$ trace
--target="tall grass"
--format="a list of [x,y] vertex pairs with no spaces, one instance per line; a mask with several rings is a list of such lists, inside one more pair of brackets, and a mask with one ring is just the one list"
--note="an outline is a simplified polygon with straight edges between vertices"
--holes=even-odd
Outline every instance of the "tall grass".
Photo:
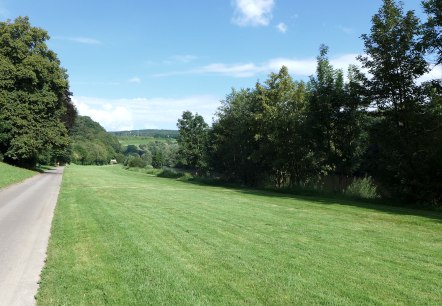
[[376,186],[372,178],[367,176],[363,178],[355,178],[351,184],[347,187],[344,193],[346,195],[353,198],[364,199],[376,199],[380,198],[380,196]]

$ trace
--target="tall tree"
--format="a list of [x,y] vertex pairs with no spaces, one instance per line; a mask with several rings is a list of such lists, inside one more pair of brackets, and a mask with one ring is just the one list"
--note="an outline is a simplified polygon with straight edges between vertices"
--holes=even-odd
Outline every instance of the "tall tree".
[[32,166],[39,160],[40,156],[52,155],[54,159],[58,157],[63,158],[67,155],[66,151],[69,146],[69,139],[68,130],[72,125],[76,112],[75,108],[71,102],[66,71],[60,67],[60,62],[54,52],[48,49],[46,42],[49,38],[48,34],[45,30],[31,26],[28,17],[19,17],[14,21],[0,22],[0,140],[0,152],[10,162],[27,166]]
[[424,10],[427,15],[428,19],[424,25],[424,34],[423,39],[424,45],[431,53],[435,53],[436,55],[435,65],[439,65],[442,64],[442,0],[426,0],[422,2]]
[[266,81],[262,84],[257,83],[255,91],[255,98],[259,107],[255,115],[257,122],[257,136],[259,136],[259,150],[257,153],[260,157],[261,162],[266,166],[267,173],[273,178],[277,186],[282,186],[288,183],[294,183],[304,179],[307,174],[306,170],[310,168],[310,163],[306,157],[308,154],[305,149],[304,129],[307,103],[307,90],[304,82],[295,82],[289,74],[287,67],[283,66],[278,73],[271,73]]
[[429,154],[430,143],[435,141],[434,145],[439,146],[440,140],[440,127],[430,125],[438,121],[431,116],[428,110],[430,100],[423,85],[418,82],[418,78],[425,74],[429,69],[425,57],[425,51],[420,45],[421,28],[419,20],[412,10],[404,13],[401,5],[392,0],[385,0],[378,13],[373,16],[371,33],[362,35],[365,46],[366,55],[358,57],[364,66],[372,76],[364,81],[370,98],[377,107],[378,120],[371,133],[372,142],[376,147],[377,169],[373,169],[376,176],[390,194],[411,202],[422,201],[431,202],[440,197],[440,191],[435,190],[441,183],[441,173],[435,175],[431,171],[431,165],[440,164],[440,158],[433,153]]
[[359,89],[361,80],[361,76],[355,67],[350,67],[348,73],[349,82],[345,83],[343,71],[338,69],[334,69],[328,59],[328,47],[321,45],[320,54],[317,59],[317,68],[316,75],[311,77],[308,86],[310,92],[306,122],[308,129],[307,143],[311,149],[312,161],[319,178],[330,175],[338,177],[337,183],[332,187],[342,190],[344,183],[343,178],[352,176],[358,167],[365,148],[362,125],[365,106],[360,96]]
[[250,185],[256,185],[262,178],[264,170],[262,164],[258,158],[256,152],[259,148],[260,139],[257,130],[257,122],[255,114],[258,110],[254,92],[249,89],[245,89],[237,90],[233,89],[231,93],[226,96],[218,110],[212,130],[209,134],[210,138],[210,161],[213,168],[224,175],[228,180],[235,180]]
[[182,118],[178,119],[177,126],[179,130],[179,136],[177,140],[179,147],[178,154],[182,165],[199,170],[203,170],[207,168],[207,148],[208,126],[203,117],[197,114],[193,115],[189,110],[182,113]]

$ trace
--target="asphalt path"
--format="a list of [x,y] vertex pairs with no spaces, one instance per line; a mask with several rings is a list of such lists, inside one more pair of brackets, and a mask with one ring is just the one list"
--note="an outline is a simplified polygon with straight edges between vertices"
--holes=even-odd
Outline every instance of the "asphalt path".
[[0,190],[0,305],[34,305],[41,271],[45,260],[52,219],[60,188],[64,167],[59,167],[45,173],[37,175],[19,184]]

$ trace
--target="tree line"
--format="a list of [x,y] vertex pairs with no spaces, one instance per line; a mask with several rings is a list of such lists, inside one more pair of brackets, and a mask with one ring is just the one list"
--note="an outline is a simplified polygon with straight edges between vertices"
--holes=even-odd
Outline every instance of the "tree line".
[[327,186],[336,191],[349,190],[362,181],[382,196],[408,203],[437,206],[442,204],[442,79],[434,79],[422,83],[421,78],[442,64],[442,0],[423,1],[423,7],[428,19],[422,23],[412,11],[404,11],[401,3],[391,0],[385,0],[379,11],[373,16],[370,34],[361,35],[364,45],[364,54],[358,57],[362,67],[350,66],[347,72],[334,68],[328,58],[328,46],[320,46],[316,72],[307,82],[293,80],[285,66],[277,73],[271,73],[265,82],[256,84],[254,88],[232,90],[221,103],[211,129],[200,115],[185,111],[177,124],[179,131],[179,157],[185,166],[198,169],[202,172],[214,172],[229,180],[237,181],[249,185],[261,185],[272,181],[276,187]]

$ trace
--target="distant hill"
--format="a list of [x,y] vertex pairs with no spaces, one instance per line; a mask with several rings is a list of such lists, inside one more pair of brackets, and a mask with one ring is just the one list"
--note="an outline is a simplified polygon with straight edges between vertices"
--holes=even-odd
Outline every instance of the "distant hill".
[[116,131],[108,132],[111,134],[118,137],[125,136],[145,137],[164,138],[177,138],[179,134],[179,130],[173,130],[153,129],[145,129],[141,130],[120,131]]
[[97,122],[93,121],[90,117],[84,116],[78,116],[75,121],[72,131],[72,152],[71,161],[77,164],[90,165],[99,165],[108,164],[111,159],[116,159],[121,150],[121,146],[117,138],[113,135],[109,133]]

